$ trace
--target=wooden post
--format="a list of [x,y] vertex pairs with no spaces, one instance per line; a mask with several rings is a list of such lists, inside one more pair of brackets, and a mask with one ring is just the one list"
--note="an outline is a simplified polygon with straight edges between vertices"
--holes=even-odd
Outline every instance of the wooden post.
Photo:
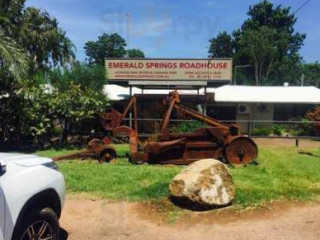
[[207,89],[205,86],[204,91],[204,102],[203,113],[206,117],[207,113]]
[[[132,108],[130,108],[129,117],[129,125],[131,129],[132,127]],[[129,89],[130,96],[130,100],[132,97],[132,87],[130,84],[130,91]]]

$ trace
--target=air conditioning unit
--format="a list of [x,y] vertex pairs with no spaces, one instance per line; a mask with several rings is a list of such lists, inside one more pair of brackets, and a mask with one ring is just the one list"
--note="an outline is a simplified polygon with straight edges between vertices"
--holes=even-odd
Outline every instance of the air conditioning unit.
[[238,114],[249,114],[250,112],[250,106],[246,104],[239,104],[238,107]]
[[271,107],[265,104],[258,104],[257,108],[259,112],[268,112],[272,109],[269,108]]

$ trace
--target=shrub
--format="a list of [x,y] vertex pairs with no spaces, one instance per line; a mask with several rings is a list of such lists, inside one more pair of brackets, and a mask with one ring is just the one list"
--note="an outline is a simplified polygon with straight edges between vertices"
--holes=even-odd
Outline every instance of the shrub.
[[187,122],[183,122],[179,123],[175,126],[171,127],[171,132],[176,133],[183,133],[192,132],[200,128],[206,127],[206,125],[205,124],[198,121],[191,121]]
[[273,134],[277,135],[278,136],[282,136],[283,133],[287,132],[285,127],[282,125],[278,124],[274,124],[272,127],[272,130]]
[[308,111],[306,114],[306,118],[307,120],[317,122],[317,123],[310,124],[312,127],[313,134],[319,136],[320,134],[320,106],[316,106],[313,110]]
[[255,128],[251,131],[251,135],[256,136],[268,136],[272,133],[272,129],[268,128]]

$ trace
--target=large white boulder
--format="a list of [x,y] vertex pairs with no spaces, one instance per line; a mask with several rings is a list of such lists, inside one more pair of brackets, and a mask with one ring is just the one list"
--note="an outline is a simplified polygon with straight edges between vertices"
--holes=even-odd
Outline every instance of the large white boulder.
[[193,163],[183,170],[177,175],[174,178],[171,182],[169,187],[171,196],[181,204],[193,205],[196,207],[209,207],[214,208],[229,205],[234,198],[235,194],[235,189],[232,178],[226,165],[219,161],[214,159],[203,159]]

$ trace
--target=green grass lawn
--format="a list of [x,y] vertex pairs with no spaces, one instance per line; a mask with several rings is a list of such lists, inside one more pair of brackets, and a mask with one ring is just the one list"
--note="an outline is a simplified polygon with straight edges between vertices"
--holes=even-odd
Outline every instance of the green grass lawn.
[[[243,207],[249,207],[266,204],[275,200],[312,200],[319,199],[320,195],[320,158],[312,156],[298,154],[298,149],[293,147],[260,147],[258,161],[259,165],[255,166],[251,165],[246,167],[232,167],[230,168],[236,187],[236,197],[234,201],[234,206]],[[161,201],[167,198],[168,194],[168,186],[171,180],[183,167],[171,166],[147,165],[133,165],[127,162],[125,154],[128,150],[127,145],[117,145],[118,155],[122,156],[112,163],[100,165],[97,161],[90,160],[80,161],[67,161],[59,162],[60,168],[66,179],[68,192],[73,193],[85,193],[108,199],[118,200],[139,201]],[[37,152],[38,155],[51,157],[65,154],[73,151],[60,151],[50,150],[46,151]],[[316,155],[320,155],[320,148],[306,149]]]

